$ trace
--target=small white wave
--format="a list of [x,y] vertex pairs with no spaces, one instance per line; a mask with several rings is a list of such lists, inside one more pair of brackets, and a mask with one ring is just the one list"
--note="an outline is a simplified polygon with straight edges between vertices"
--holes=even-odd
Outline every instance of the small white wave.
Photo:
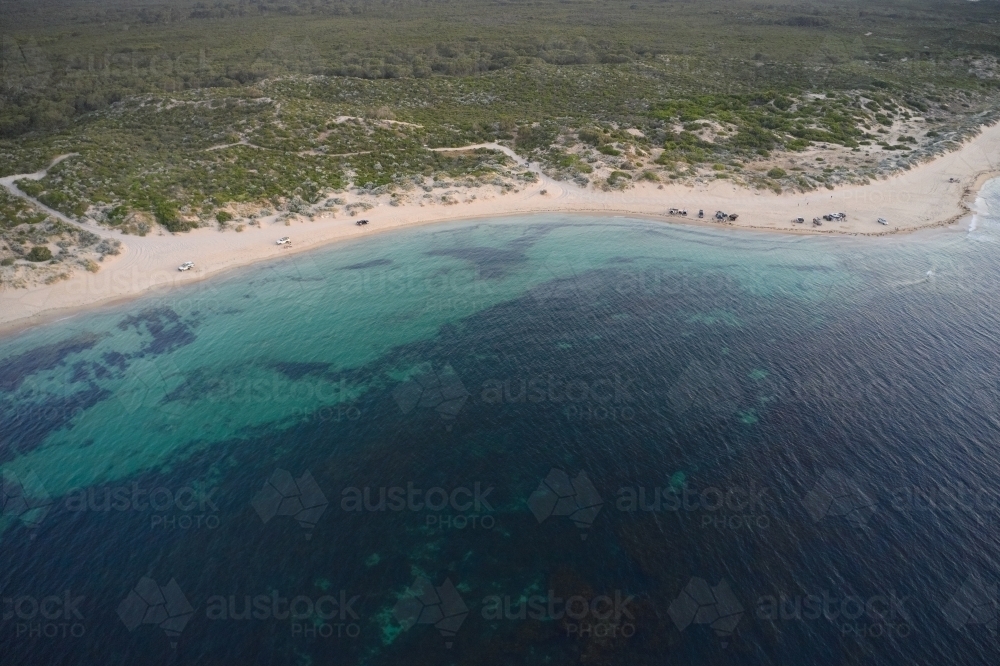
[[990,204],[994,198],[996,186],[996,180],[990,180],[984,185],[972,206],[972,218],[969,222],[969,228],[968,233],[970,237],[974,236],[979,240],[986,230],[980,227],[984,226],[987,228],[994,226],[989,223],[993,218]]

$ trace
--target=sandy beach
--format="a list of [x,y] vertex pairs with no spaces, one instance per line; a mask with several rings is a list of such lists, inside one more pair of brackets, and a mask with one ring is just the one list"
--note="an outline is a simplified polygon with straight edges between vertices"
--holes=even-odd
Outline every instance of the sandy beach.
[[[726,227],[808,234],[886,235],[951,224],[967,215],[979,189],[986,180],[1000,174],[1000,125],[989,126],[959,149],[887,179],[867,185],[791,194],[741,188],[721,179],[700,186],[643,183],[626,190],[606,192],[548,178],[503,146],[483,145],[503,151],[540,175],[537,181],[505,194],[495,188],[457,188],[453,204],[421,203],[418,198],[398,206],[389,205],[389,199],[346,195],[353,201],[367,200],[375,207],[358,216],[369,220],[368,226],[356,226],[354,217],[300,217],[287,225],[272,216],[240,232],[203,228],[180,234],[155,232],[142,238],[84,224],[91,231],[123,241],[122,255],[107,258],[97,273],[78,272],[68,279],[54,284],[0,291],[0,332],[10,332],[70,315],[78,310],[200,280],[226,270],[311,249],[339,240],[353,239],[398,228],[441,221],[549,212],[633,215],[676,223],[724,226],[710,219],[717,209],[740,216]],[[847,221],[812,226],[812,218],[834,212],[847,213]],[[687,209],[687,217],[666,215],[669,208]],[[190,272],[179,272],[176,267],[190,260],[196,264]],[[284,235],[293,239],[290,246],[277,246],[275,241]],[[5,178],[1,184],[7,187],[18,176]],[[705,210],[705,220],[696,219],[699,209]],[[791,222],[798,217],[805,218],[804,225]],[[889,222],[884,226],[877,223],[879,216]]]

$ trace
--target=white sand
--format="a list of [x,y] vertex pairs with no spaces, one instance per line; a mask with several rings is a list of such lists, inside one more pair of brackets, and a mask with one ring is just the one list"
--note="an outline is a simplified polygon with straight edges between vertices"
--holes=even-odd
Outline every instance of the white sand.
[[[0,331],[9,331],[66,316],[76,310],[198,280],[225,270],[302,251],[342,239],[355,238],[400,227],[439,221],[545,212],[581,212],[635,215],[668,221],[717,226],[708,219],[718,210],[740,214],[733,227],[805,233],[835,233],[881,235],[952,223],[968,213],[971,201],[985,180],[1000,173],[1000,124],[988,128],[960,149],[894,177],[865,186],[851,186],[802,194],[782,194],[738,188],[724,179],[702,186],[641,184],[625,191],[603,192],[544,177],[517,192],[500,195],[491,189],[467,190],[458,187],[457,199],[464,202],[453,205],[412,203],[396,207],[384,203],[362,215],[371,222],[360,228],[348,217],[295,221],[288,227],[272,218],[261,219],[261,228],[249,226],[241,233],[204,228],[177,235],[124,236],[102,229],[101,235],[113,234],[125,243],[122,255],[107,258],[98,274],[79,272],[68,280],[51,285],[0,291]],[[821,228],[812,227],[811,218],[832,212],[846,212],[848,222],[824,222]],[[689,217],[666,217],[669,207],[687,208]],[[183,274],[176,269],[184,261],[194,261],[196,268]],[[275,245],[277,237],[291,236],[292,247]],[[704,209],[707,219],[701,223],[695,217],[699,209]],[[792,224],[794,217],[805,217],[806,224]],[[877,225],[877,217],[887,218],[889,226]],[[512,155],[510,149],[488,145]]]

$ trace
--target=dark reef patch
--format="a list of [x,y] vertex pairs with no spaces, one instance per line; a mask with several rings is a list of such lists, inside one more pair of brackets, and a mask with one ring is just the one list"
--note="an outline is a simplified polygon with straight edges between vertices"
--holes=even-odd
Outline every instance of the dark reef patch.
[[168,307],[157,307],[144,310],[138,314],[124,318],[118,325],[118,329],[124,331],[132,328],[140,332],[144,329],[153,339],[140,350],[139,356],[149,353],[158,354],[163,354],[193,343],[196,339],[192,325],[186,322],[172,309]]
[[58,366],[70,355],[90,349],[95,346],[102,336],[92,333],[84,333],[60,342],[37,347],[26,353],[5,359],[0,362],[0,391],[12,391],[17,389],[29,375]]
[[0,431],[0,463],[6,462],[35,448],[42,444],[49,434],[69,424],[75,417],[94,405],[110,397],[112,392],[92,384],[88,390],[80,391],[65,397],[51,397],[43,401],[30,403],[23,402],[16,406],[6,405],[0,402],[0,421],[5,425]]
[[104,361],[108,366],[115,367],[123,371],[127,368],[127,357],[119,352],[111,351],[101,355]]

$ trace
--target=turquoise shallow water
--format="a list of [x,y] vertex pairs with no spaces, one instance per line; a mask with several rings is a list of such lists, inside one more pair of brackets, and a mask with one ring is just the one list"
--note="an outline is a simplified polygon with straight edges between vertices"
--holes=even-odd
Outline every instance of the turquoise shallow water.
[[[526,294],[544,301],[547,291],[575,288],[574,278],[593,269],[628,263],[630,276],[617,289],[657,292],[669,280],[699,279],[716,270],[758,297],[783,294],[804,303],[826,299],[831,291],[857,281],[821,248],[798,239],[768,238],[754,254],[740,251],[748,239],[621,219],[605,221],[537,219],[454,225],[384,237],[254,267],[154,299],[142,299],[110,313],[83,315],[3,343],[7,357],[38,357],[37,348],[49,348],[53,366],[20,378],[12,398],[30,415],[31,405],[67,401],[72,430],[46,432],[45,446],[21,458],[19,462],[44,475],[52,491],[123,478],[185,450],[228,438],[248,427],[286,421],[331,404],[348,403],[366,390],[401,378],[410,368],[398,367],[389,376],[346,380],[336,374],[365,366],[400,346],[434,338],[441,327]],[[90,393],[105,391],[115,394],[83,410],[73,399],[82,383]],[[738,325],[731,312],[707,310],[690,317],[722,325]],[[115,365],[119,355],[137,358],[116,374],[92,372],[87,364]],[[179,386],[191,386],[196,380],[202,395],[169,400]],[[144,430],[145,445],[136,447],[133,428]],[[324,368],[324,378],[309,372],[310,363]],[[661,240],[655,253],[647,252],[650,241]],[[69,350],[73,363],[64,363],[63,352]]]
[[[632,219],[545,216],[447,224],[393,233],[242,269],[210,281],[82,315],[0,340],[0,469],[5,474],[0,597],[40,599],[69,590],[81,600],[79,617],[50,620],[12,602],[0,630],[17,657],[41,663],[151,662],[384,663],[406,661],[504,663],[692,661],[909,663],[930,654],[943,663],[968,663],[988,649],[976,632],[983,623],[948,601],[968,585],[973,598],[1000,574],[994,551],[998,384],[996,223],[989,186],[975,226],[883,239],[798,237],[679,227]],[[900,611],[802,618],[793,600],[825,594],[843,603],[904,596]],[[281,618],[272,600],[260,614],[237,620],[245,597],[303,598],[301,617]],[[518,602],[543,597],[541,617],[518,616]],[[769,598],[792,599],[788,618],[768,611]],[[569,596],[586,600],[586,613],[558,613]],[[969,508],[947,508],[942,498],[970,492]],[[632,598],[609,620],[603,603]],[[70,635],[45,635],[57,623]]]

